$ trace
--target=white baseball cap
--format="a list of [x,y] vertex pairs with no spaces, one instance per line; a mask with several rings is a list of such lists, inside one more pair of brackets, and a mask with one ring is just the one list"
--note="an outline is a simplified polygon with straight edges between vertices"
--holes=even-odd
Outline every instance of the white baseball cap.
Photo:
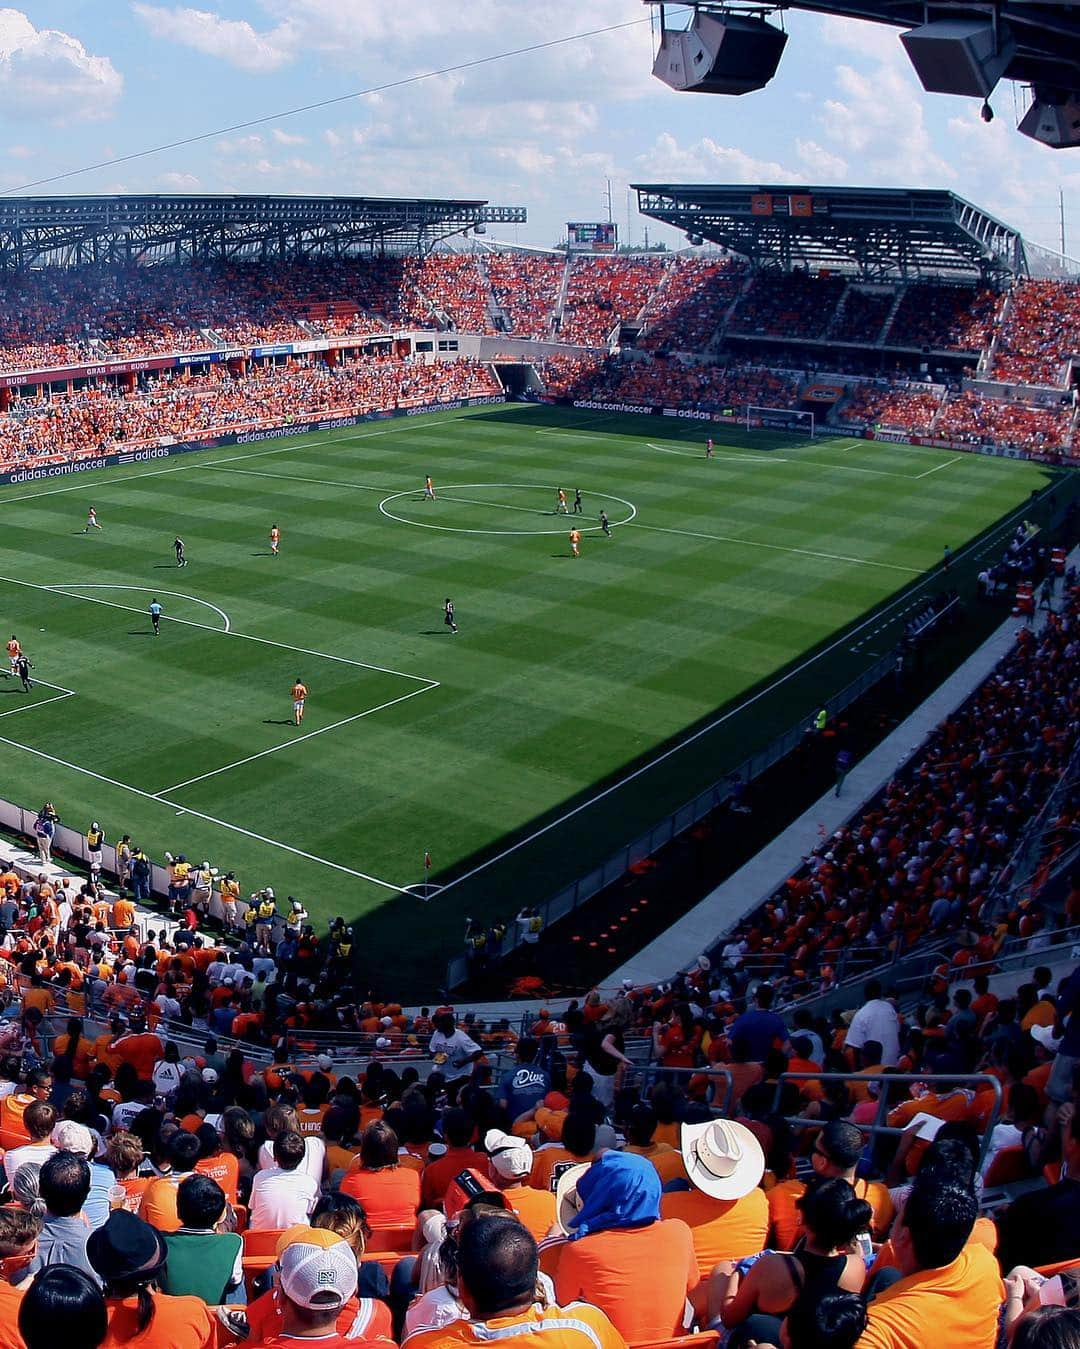
[[323,1053],[318,1055],[316,1059],[317,1066],[320,1070],[325,1072],[330,1070],[333,1065],[333,1058],[328,1054]]
[[203,1082],[212,1085],[217,1083],[219,1079],[218,1071],[211,1067],[207,1067],[203,1069],[201,1074]]
[[524,1177],[530,1174],[533,1162],[533,1154],[526,1140],[519,1138],[496,1129],[487,1130],[484,1139],[484,1147],[487,1152],[491,1169],[503,1179],[510,1180]]
[[287,1299],[306,1309],[329,1310],[342,1308],[357,1291],[358,1274],[356,1257],[347,1242],[340,1241],[328,1246],[299,1242],[288,1246],[282,1253],[279,1261],[281,1289]]
[[72,1152],[85,1157],[91,1157],[96,1149],[95,1140],[89,1129],[76,1121],[62,1120],[55,1125],[49,1140],[58,1150]]

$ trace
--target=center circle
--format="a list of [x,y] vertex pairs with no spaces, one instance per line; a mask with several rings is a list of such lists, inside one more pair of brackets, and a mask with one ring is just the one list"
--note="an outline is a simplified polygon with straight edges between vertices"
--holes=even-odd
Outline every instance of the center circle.
[[[582,533],[596,532],[601,529],[593,506],[614,502],[625,510],[619,519],[610,518],[611,528],[629,523],[637,516],[634,503],[609,493],[589,491],[583,493],[584,514],[573,514],[573,489],[567,489],[568,513],[555,513],[557,487],[522,483],[475,483],[436,486],[434,501],[426,499],[422,487],[392,494],[379,501],[379,511],[386,517],[397,522],[436,530],[480,535],[521,536],[565,535],[570,527],[578,527]],[[390,508],[391,503],[407,500],[416,506],[418,513],[434,517],[445,503],[456,510],[463,506],[511,513],[525,525],[530,516],[546,527],[526,528],[480,528],[436,522],[433,518],[419,519]],[[484,493],[503,493],[502,500],[495,497],[484,499]],[[479,493],[481,496],[463,496],[462,493]]]

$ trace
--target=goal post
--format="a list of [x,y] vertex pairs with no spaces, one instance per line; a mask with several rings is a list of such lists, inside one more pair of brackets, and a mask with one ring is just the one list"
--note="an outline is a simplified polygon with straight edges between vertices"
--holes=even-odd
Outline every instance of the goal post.
[[752,405],[746,405],[745,429],[791,430],[814,437],[815,433],[815,416],[813,412]]

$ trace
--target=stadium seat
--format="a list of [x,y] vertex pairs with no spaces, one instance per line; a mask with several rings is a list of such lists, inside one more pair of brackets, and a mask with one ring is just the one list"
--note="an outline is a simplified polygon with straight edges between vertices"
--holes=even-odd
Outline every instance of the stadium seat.
[[1031,1168],[1024,1147],[1020,1144],[1001,1149],[994,1158],[984,1179],[984,1185],[986,1189],[1012,1184],[1028,1178],[1031,1174]]
[[252,1295],[255,1279],[271,1267],[276,1263],[276,1247],[284,1229],[270,1229],[253,1231],[249,1229],[242,1233],[242,1265],[249,1299]]
[[366,1252],[372,1255],[387,1253],[406,1253],[411,1251],[416,1224],[372,1228],[370,1240],[366,1243]]

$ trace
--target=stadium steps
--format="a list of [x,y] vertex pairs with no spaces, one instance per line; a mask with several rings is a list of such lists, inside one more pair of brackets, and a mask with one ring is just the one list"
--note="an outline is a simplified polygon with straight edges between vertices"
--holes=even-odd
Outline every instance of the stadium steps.
[[1013,303],[1013,293],[1011,289],[1007,294],[995,322],[994,332],[990,342],[981,355],[976,370],[976,378],[993,379],[992,371],[1000,336],[1007,321]]
[[492,286],[489,272],[484,259],[478,255],[473,261],[480,278],[481,288],[484,294],[489,323],[494,333],[509,333],[513,331],[509,314],[499,305]]
[[549,335],[553,340],[561,329],[571,271],[571,258],[568,254],[565,264],[562,277],[549,328]]
[[873,345],[877,348],[882,348],[887,345],[890,332],[897,313],[900,307],[907,290],[907,284],[903,283],[898,286],[892,305],[887,314],[877,339]]

